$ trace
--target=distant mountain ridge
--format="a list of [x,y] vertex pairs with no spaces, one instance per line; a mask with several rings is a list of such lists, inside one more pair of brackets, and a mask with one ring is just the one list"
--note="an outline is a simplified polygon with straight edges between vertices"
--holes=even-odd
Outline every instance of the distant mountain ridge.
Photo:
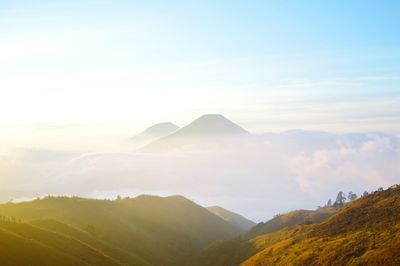
[[180,128],[172,122],[161,122],[163,123],[158,123],[154,125],[149,127],[139,135],[147,135],[155,137],[162,137],[172,133]]
[[193,121],[193,122],[171,134],[154,141],[142,148],[141,151],[147,152],[162,151],[169,151],[187,146],[200,145],[210,143],[214,141],[223,141],[235,137],[239,137],[245,135],[249,135],[249,132],[220,114],[206,114]]
[[130,142],[134,144],[136,143],[138,146],[142,146],[147,144],[155,140],[166,136],[178,130],[179,128],[178,126],[171,122],[161,122],[163,123],[158,123],[149,127],[142,132],[136,135],[129,139],[129,143]]
[[246,231],[256,225],[256,223],[238,214],[225,209],[219,206],[211,206],[206,208],[208,209],[208,210],[216,215],[220,217],[234,226],[241,229],[241,230]]

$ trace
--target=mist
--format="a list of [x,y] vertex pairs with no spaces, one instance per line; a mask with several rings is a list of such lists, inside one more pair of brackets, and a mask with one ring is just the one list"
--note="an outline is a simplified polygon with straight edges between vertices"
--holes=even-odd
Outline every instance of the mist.
[[1,182],[2,192],[2,201],[28,199],[46,194],[71,195],[100,198],[114,198],[118,195],[131,197],[141,194],[172,195],[177,194],[183,195],[204,206],[219,205],[243,214],[256,221],[266,220],[276,213],[302,208],[312,209],[324,204],[329,198],[334,199],[338,191],[353,192],[360,194],[365,190],[369,191],[389,186],[397,182],[400,175],[400,156],[399,139],[396,135],[380,133],[334,134],[332,133],[295,130],[279,133],[269,133],[258,135],[251,134],[238,138],[210,141],[203,140],[195,145],[181,146],[173,150],[158,152],[146,152],[129,147],[135,143],[128,143],[124,152],[75,153],[70,151],[38,149],[13,149],[2,155],[0,165],[3,175]]

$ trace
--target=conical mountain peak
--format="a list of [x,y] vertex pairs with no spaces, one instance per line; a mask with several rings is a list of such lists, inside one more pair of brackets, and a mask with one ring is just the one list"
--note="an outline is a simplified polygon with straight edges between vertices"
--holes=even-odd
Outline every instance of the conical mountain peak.
[[231,121],[222,115],[218,114],[207,114],[198,118],[191,123],[169,135],[156,140],[150,143],[141,149],[141,151],[169,151],[184,147],[198,148],[210,145],[225,143],[243,135],[250,134],[246,130]]
[[194,121],[180,130],[179,131],[180,134],[199,134],[203,135],[203,134],[207,135],[212,134],[210,135],[217,134],[239,134],[248,133],[248,132],[222,115],[220,114],[207,114],[198,118]]

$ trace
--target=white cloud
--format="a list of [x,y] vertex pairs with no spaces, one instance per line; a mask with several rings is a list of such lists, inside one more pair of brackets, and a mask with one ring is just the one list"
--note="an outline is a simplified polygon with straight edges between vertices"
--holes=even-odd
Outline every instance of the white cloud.
[[202,204],[219,204],[259,220],[265,219],[278,212],[299,208],[315,208],[329,198],[333,198],[339,190],[361,192],[391,185],[400,182],[400,158],[399,139],[393,135],[373,133],[339,135],[319,132],[291,131],[278,134],[269,134],[252,138],[243,142],[237,142],[223,149],[215,148],[203,150],[184,150],[166,154],[112,153],[99,153],[76,156],[48,151],[39,152],[35,151],[14,154],[11,165],[2,164],[2,184],[34,193],[78,194],[82,196],[111,197],[117,194],[133,196],[142,193],[182,194]]
[[398,140],[395,136],[367,134],[358,144],[350,146],[340,146],[336,149],[324,150],[318,150],[308,155],[297,156],[291,163],[297,174],[297,179],[301,188],[305,191],[316,193],[322,191],[327,191],[332,186],[337,189],[343,188],[356,190],[371,189],[381,186],[386,187],[391,184],[400,182],[400,173],[397,166],[400,161],[400,152]]

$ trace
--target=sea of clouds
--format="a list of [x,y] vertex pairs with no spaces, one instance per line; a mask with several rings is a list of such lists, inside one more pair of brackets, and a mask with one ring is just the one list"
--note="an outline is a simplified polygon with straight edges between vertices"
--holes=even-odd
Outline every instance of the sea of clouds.
[[114,198],[118,195],[125,196],[134,196],[140,194],[155,194],[162,195],[181,194],[202,205],[219,205],[242,214],[257,221],[265,220],[278,213],[301,208],[314,208],[325,203],[329,198],[334,199],[338,191],[361,193],[392,185],[400,182],[400,138],[395,135],[380,133],[337,134],[296,130],[287,132],[248,136],[221,146],[217,143],[201,148],[197,147],[183,148],[169,152],[158,153],[128,152],[107,152],[82,154],[64,151],[33,149],[13,149],[0,152],[0,168],[2,175],[0,180],[2,201],[40,196],[46,194],[62,194],[101,198]]

